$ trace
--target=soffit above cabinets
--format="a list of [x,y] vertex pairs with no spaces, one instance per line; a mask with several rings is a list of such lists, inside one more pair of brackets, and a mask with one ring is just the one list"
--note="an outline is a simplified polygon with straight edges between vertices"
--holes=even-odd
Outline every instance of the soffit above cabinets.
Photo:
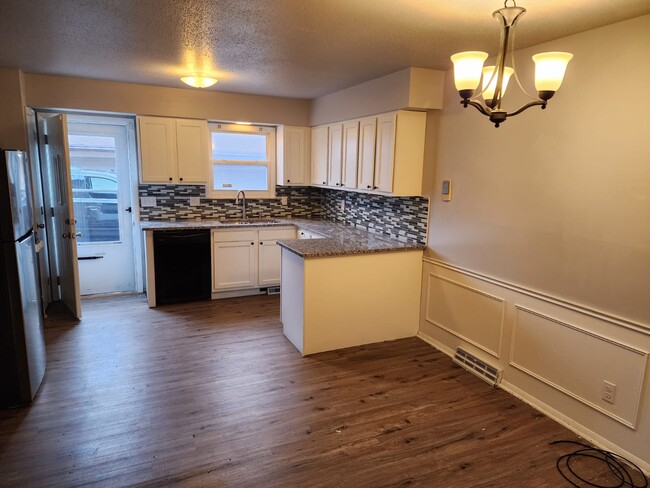
[[[72,0],[1,0],[0,5],[0,31],[4,34],[0,47],[0,66],[18,68],[28,73],[52,74],[176,87],[183,86],[179,78],[197,71],[204,71],[220,79],[210,90],[300,98],[316,98],[410,66],[440,70],[450,70],[449,54],[469,49],[494,50],[498,43],[498,29],[490,14],[502,5],[502,0],[220,0],[107,0],[88,2]],[[520,0],[528,12],[522,19],[517,40],[517,47],[526,47],[619,21],[650,13],[650,3],[646,0],[618,0],[614,2],[596,2],[592,0]]]

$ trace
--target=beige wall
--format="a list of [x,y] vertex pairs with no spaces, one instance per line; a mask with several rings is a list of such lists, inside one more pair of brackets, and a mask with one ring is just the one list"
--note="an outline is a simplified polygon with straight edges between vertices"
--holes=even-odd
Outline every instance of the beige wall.
[[[642,323],[650,324],[650,101],[647,95],[650,76],[650,16],[644,16],[521,51],[517,60],[524,85],[532,81],[530,54],[541,51],[564,50],[575,53],[562,87],[544,112],[535,107],[495,128],[473,108],[462,109],[449,72],[445,89],[445,108],[440,114],[436,156],[435,185],[437,194],[432,203],[429,233],[429,256],[456,265]],[[440,202],[439,189],[442,179],[453,179],[453,202]]]
[[403,109],[424,110],[429,110],[442,108],[442,103],[444,72],[418,68],[407,68],[402,70],[313,100],[311,119],[312,126]]
[[25,115],[23,100],[23,76],[22,72],[16,69],[0,68],[0,147],[4,148],[13,149],[27,150],[27,141]]
[[309,125],[311,104],[310,100],[226,93],[210,90],[174,88],[57,76],[25,74],[26,104],[30,107],[114,112],[130,114],[196,118],[202,119],[296,125]]
[[[432,203],[430,212],[429,243],[423,271],[420,336],[451,356],[459,345],[503,371],[501,387],[529,402],[588,439],[633,460],[650,473],[650,297],[650,100],[646,95],[650,73],[650,16],[644,16],[518,52],[517,62],[524,86],[532,85],[531,53],[561,49],[575,53],[563,86],[544,112],[536,107],[506,122],[497,130],[473,108],[462,109],[449,72],[445,88],[445,109],[437,114],[438,132],[428,134],[427,148],[435,147]],[[447,204],[440,200],[440,183],[449,177],[453,182],[453,200]],[[602,399],[603,381],[618,385],[614,404]],[[524,96],[517,96],[515,102],[524,103]]]

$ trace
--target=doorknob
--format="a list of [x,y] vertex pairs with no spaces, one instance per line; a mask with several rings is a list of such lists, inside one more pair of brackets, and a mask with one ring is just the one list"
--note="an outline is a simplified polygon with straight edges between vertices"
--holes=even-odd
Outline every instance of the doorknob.
[[131,213],[132,211],[132,207],[128,207],[124,210],[127,212]]

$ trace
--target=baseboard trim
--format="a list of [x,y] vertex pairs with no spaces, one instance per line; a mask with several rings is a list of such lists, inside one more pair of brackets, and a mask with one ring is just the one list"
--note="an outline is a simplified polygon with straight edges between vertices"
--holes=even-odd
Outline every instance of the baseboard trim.
[[540,291],[509,282],[455,265],[424,256],[423,261],[464,275],[508,289],[531,297],[575,311],[579,313],[612,323],[635,331],[646,335],[650,335],[650,324],[646,324],[616,315],[578,303],[566,300],[550,295],[544,293]]
[[[502,389],[560,424],[594,445],[599,448],[613,452],[629,460],[634,463],[643,470],[646,476],[650,476],[650,463],[647,462],[628,452],[624,449],[592,431],[536,398],[528,394],[514,385],[503,379],[498,387]],[[441,352],[453,358],[454,352],[453,350],[437,341],[427,334],[419,331],[417,337]]]

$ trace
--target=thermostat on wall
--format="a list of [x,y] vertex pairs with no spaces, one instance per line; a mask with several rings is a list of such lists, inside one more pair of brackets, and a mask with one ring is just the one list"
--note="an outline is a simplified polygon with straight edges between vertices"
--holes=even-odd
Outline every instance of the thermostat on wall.
[[442,201],[451,201],[452,195],[451,197],[452,189],[452,184],[451,180],[443,180],[442,185]]

